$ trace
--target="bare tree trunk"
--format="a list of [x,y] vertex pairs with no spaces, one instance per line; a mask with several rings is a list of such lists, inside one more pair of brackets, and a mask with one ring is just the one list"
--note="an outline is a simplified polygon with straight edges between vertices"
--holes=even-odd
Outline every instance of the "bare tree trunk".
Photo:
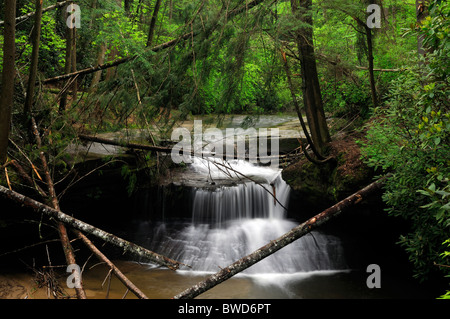
[[321,164],[325,162],[321,154],[319,153],[314,144],[307,129],[306,124],[303,119],[303,115],[302,114],[299,106],[297,100],[291,77],[291,74],[287,59],[286,60],[286,55],[284,51],[282,53],[283,63],[290,92],[291,92],[293,103],[299,119],[303,131],[305,135],[306,139],[312,150],[318,159],[318,160],[311,157],[308,153],[305,147],[302,146],[303,151],[307,159],[316,164]]
[[43,0],[36,0],[35,20],[33,34],[33,45],[31,59],[30,72],[26,97],[24,109],[24,114],[28,117],[31,113],[34,97],[34,92],[36,81],[37,69],[39,52],[39,48],[41,28],[42,6]]
[[383,184],[384,178],[376,181],[322,212],[311,218],[305,222],[294,228],[285,234],[237,261],[227,267],[223,268],[218,272],[208,277],[203,281],[187,289],[174,297],[174,299],[188,299],[193,298],[210,289],[240,272],[246,269],[291,243],[325,223],[331,219],[341,214],[344,210],[350,206],[360,202],[367,196],[380,188]]
[[[57,226],[61,242],[66,259],[67,265],[76,264],[75,256],[67,232],[66,228],[62,222],[58,222]],[[54,186],[49,170],[44,152],[40,150],[40,157],[45,175],[48,191],[53,208],[59,211],[60,209]],[[36,123],[33,117],[31,118],[33,133],[35,136],[37,146],[40,148],[42,147],[42,143]],[[87,298],[84,290],[82,286],[80,287],[76,287],[75,289],[78,299],[85,299]]]
[[[416,15],[417,23],[420,25],[424,19],[428,16],[428,11],[426,7],[426,4],[424,0],[416,0]],[[419,33],[417,37],[417,49],[419,56],[423,57],[426,53],[426,51],[423,46],[424,35]]]
[[161,0],[156,0],[156,1],[153,13],[150,24],[149,32],[148,34],[147,45],[145,46],[149,47],[152,45],[154,34],[155,27],[161,2]]
[[[103,64],[105,59],[106,47],[107,46],[103,43],[102,43],[99,48],[98,54],[97,57],[97,64],[96,62],[97,67]],[[102,73],[101,70],[94,73],[91,83],[90,88],[93,89],[97,86],[100,81]]]
[[[77,31],[75,27],[71,29],[72,33],[72,42],[71,67],[71,71],[72,73],[77,71]],[[72,87],[72,101],[75,102],[77,98],[78,86],[78,82],[76,78],[73,82]]]
[[[55,9],[59,8],[65,5],[68,1],[61,1],[63,2],[59,2],[54,5],[49,6],[42,10],[42,13]],[[17,23],[27,19],[28,18],[34,16],[36,12],[31,12],[29,13],[19,17],[15,18],[15,22]],[[6,19],[5,21],[0,21],[0,26],[1,26],[5,23]]]
[[170,147],[156,146],[141,144],[116,141],[111,140],[103,138],[88,135],[80,134],[77,136],[82,140],[100,143],[105,144],[125,147],[135,149],[154,151],[166,153],[170,153],[172,152],[172,148]]
[[291,9],[293,14],[297,16],[300,22],[308,26],[302,27],[296,32],[296,39],[301,61],[301,66],[302,86],[304,106],[312,140],[315,146],[320,152],[324,151],[325,147],[331,140],[325,116],[322,97],[318,77],[313,40],[313,31],[312,26],[313,22],[312,15],[312,0],[291,0]]
[[98,228],[93,226],[51,207],[41,203],[33,199],[18,193],[0,185],[0,196],[5,199],[10,200],[23,207],[28,208],[39,215],[43,214],[65,224],[65,225],[83,232],[97,237],[108,243],[122,249],[124,253],[129,253],[142,258],[146,260],[168,268],[174,270],[178,269],[183,264],[149,250],[145,248],[120,238],[112,234],[106,232]]
[[3,56],[3,66],[0,97],[0,165],[4,164],[7,158],[7,152],[10,129],[11,116],[14,99],[15,64],[15,24],[16,4],[16,0],[6,0],[5,5],[5,24],[4,33]]
[[133,3],[133,0],[125,0],[124,3],[124,10],[127,16],[130,16],[131,14],[131,7]]
[[[364,25],[366,36],[368,52],[368,62],[369,78],[371,93],[371,95],[373,107],[377,107],[377,95],[375,83],[374,70],[374,62],[373,49],[373,45],[372,30],[366,25]],[[367,108],[366,110],[363,111],[367,111]]]
[[100,250],[95,247],[89,239],[78,230],[74,230],[75,234],[81,239],[98,258],[107,264],[121,282],[133,292],[138,298],[143,299],[148,299],[148,297],[137,287],[114,265]]
[[[72,29],[67,26],[66,27],[66,33],[65,31],[66,39],[65,66],[64,73],[67,74],[71,73],[72,67],[72,59],[73,49],[72,51],[73,39],[72,41],[73,34]],[[68,90],[67,86],[71,80],[72,79],[68,79],[68,81],[64,87],[63,89],[63,93],[61,95],[59,107],[59,113],[63,113],[66,109],[67,103],[67,95],[68,97],[67,90]],[[66,21],[68,17],[68,14],[66,10],[64,10],[64,20]],[[69,4],[73,3],[71,1]]]
[[[110,260],[83,234],[79,231],[74,229],[72,230],[77,237],[81,239],[90,250],[102,261],[106,263],[124,285],[135,294],[138,298],[143,299],[148,299],[145,294],[140,291]],[[37,184],[36,186],[34,182],[28,174],[26,173],[22,167],[15,159],[9,162],[11,163],[19,174],[31,187],[35,187],[40,196],[44,199],[48,199],[48,195]]]

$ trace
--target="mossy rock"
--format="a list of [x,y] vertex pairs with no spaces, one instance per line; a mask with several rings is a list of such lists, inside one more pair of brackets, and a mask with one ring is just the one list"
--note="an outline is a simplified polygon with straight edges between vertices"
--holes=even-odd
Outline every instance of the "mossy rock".
[[325,164],[319,165],[313,163],[304,158],[284,169],[282,173],[283,178],[291,187],[294,191],[296,196],[300,200],[303,207],[321,209],[328,207],[360,189],[368,184],[373,180],[374,172],[362,162],[359,148],[353,138],[346,137],[332,142],[330,145],[330,154],[333,158]]

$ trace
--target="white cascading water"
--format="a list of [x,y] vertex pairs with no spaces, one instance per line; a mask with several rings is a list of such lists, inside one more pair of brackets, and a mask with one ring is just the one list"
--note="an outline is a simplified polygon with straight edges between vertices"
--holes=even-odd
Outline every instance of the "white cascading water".
[[[234,186],[220,186],[219,182],[212,188],[194,188],[193,193],[193,209],[192,222],[175,233],[167,234],[165,226],[161,226],[159,247],[164,247],[162,254],[191,266],[193,271],[215,272],[263,246],[287,232],[298,224],[286,218],[286,209],[289,203],[290,188],[281,177],[280,171],[267,167],[259,167],[243,161],[232,161],[227,164],[233,169],[226,172],[223,166],[216,166],[202,159],[195,159],[192,168],[198,173],[208,177],[212,182],[227,178],[242,179]],[[245,274],[287,274],[320,270],[336,270],[345,268],[342,249],[338,238],[315,231],[303,237],[244,271]],[[253,179],[257,179],[258,183],[250,181],[234,171],[240,172]]]

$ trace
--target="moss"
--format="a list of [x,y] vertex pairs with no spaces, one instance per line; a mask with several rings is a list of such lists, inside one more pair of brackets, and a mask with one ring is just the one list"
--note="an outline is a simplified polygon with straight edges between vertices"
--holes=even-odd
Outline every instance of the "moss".
[[359,148],[352,137],[344,137],[340,139],[332,142],[330,146],[330,154],[334,159],[323,165],[316,165],[303,158],[299,161],[284,169],[282,173],[283,178],[291,187],[301,200],[302,204],[307,207],[322,208],[327,207],[355,192],[363,187],[371,181],[374,173],[361,161]]

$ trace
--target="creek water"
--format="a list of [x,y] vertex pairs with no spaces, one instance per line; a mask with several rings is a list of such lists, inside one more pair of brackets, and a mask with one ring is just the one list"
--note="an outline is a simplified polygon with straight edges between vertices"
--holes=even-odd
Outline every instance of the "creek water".
[[[259,167],[243,161],[233,161],[228,163],[228,172],[221,166],[216,166],[210,162],[197,158],[191,166],[197,173],[209,177],[215,187],[203,188],[193,188],[192,193],[192,219],[182,224],[170,225],[163,223],[155,228],[153,237],[149,245],[152,249],[192,267],[191,272],[213,272],[234,262],[282,235],[298,224],[286,218],[289,201],[290,188],[281,177],[280,170],[267,167]],[[291,274],[299,272],[326,270],[341,270],[347,268],[343,256],[342,247],[338,238],[318,232],[312,232],[271,256],[244,271],[245,274],[259,275],[272,274]],[[220,186],[220,180],[227,178],[236,180],[236,186]],[[258,183],[247,180],[235,172],[242,172],[252,179],[259,179]]]
[[[242,161],[230,161],[228,169],[197,158],[190,167],[190,174],[194,173],[205,178],[208,182],[191,189],[191,216],[187,218],[163,220],[157,223],[141,220],[133,227],[134,238],[139,238],[138,243],[154,251],[190,266],[174,272],[155,265],[135,262],[119,262],[119,268],[151,298],[170,298],[230,264],[277,238],[300,223],[287,217],[287,212],[290,202],[291,189],[281,177],[280,170],[267,167],[261,167]],[[383,273],[383,289],[369,289],[366,283],[368,275],[364,269],[352,269],[347,262],[344,243],[340,237],[323,231],[313,231],[230,279],[199,296],[199,298],[403,298],[422,296],[416,288],[411,288],[409,283],[387,273]],[[90,293],[102,295],[105,289],[98,286],[107,270],[97,267],[84,275],[84,282]],[[119,299],[126,289],[117,280],[111,283],[110,297]],[[251,181],[236,172],[244,173]]]

